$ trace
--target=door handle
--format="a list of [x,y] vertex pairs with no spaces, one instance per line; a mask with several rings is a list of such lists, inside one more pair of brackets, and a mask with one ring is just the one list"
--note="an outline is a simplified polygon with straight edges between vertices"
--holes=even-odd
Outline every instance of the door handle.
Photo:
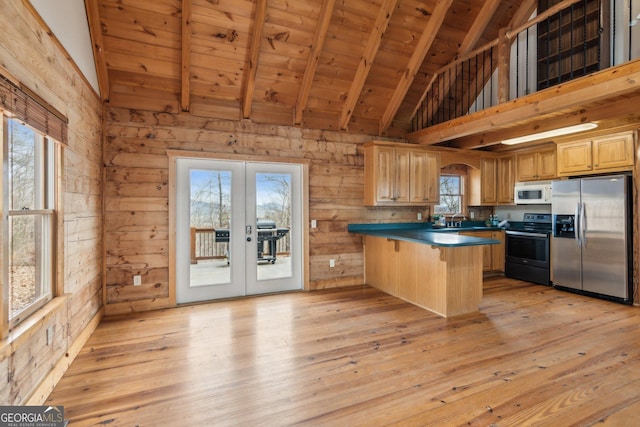
[[581,210],[581,233],[583,249],[587,247],[587,238],[586,234],[587,230],[587,221],[586,214],[585,203],[582,203]]
[[577,203],[576,205],[574,219],[574,234],[577,246],[579,247],[581,246],[580,235],[580,227],[581,223],[580,214],[580,203]]
[[247,242],[251,242],[252,240],[252,238],[251,237],[247,237],[246,240]]

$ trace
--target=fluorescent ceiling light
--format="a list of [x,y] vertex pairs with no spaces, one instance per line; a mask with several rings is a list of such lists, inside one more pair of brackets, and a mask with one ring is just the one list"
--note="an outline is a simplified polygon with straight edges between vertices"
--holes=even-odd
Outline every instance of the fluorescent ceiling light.
[[507,139],[500,142],[503,144],[508,145],[512,145],[549,138],[566,135],[593,129],[599,126],[595,123],[584,123],[582,124],[560,128],[548,131]]

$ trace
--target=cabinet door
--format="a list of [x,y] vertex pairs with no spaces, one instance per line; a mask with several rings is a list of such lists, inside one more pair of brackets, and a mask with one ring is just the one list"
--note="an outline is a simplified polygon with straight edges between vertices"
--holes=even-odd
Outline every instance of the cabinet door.
[[410,202],[419,204],[430,203],[439,203],[439,160],[437,155],[432,153],[418,152],[411,152],[410,163],[411,173],[410,194],[411,192]]
[[557,167],[556,150],[549,150],[537,153],[537,179],[544,180],[557,178]]
[[497,159],[482,158],[481,161],[481,178],[482,182],[481,187],[481,198],[482,204],[493,204],[497,203],[497,190],[496,186],[497,182]]
[[491,237],[492,239],[500,240],[501,244],[492,245],[490,246],[492,254],[492,270],[497,271],[504,272],[505,268],[505,235],[504,231],[493,231]]
[[[496,245],[483,245],[483,272],[491,271],[493,268],[493,254],[492,247]],[[464,235],[473,237],[484,238],[492,238],[492,231],[462,231],[457,234]]]
[[525,153],[521,154],[518,154],[516,158],[517,166],[517,181],[521,182],[524,181],[529,181],[536,180],[537,172],[537,160],[536,153]]
[[514,202],[515,166],[515,156],[508,156],[506,157],[502,157],[498,159],[498,165],[497,169],[498,173],[497,178],[497,202],[501,204],[513,204]]
[[410,203],[410,183],[411,179],[410,170],[410,156],[411,152],[408,150],[397,149],[395,152],[395,161],[394,194],[392,200],[396,203]]
[[593,140],[593,170],[596,171],[612,169],[626,169],[632,167],[634,163],[633,135],[629,133],[624,133],[596,139]]
[[582,141],[558,144],[557,149],[558,161],[557,159],[558,169],[558,173],[561,175],[574,174],[578,172],[589,172],[592,168],[592,143],[589,139],[588,141]]
[[376,202],[388,203],[393,201],[394,197],[394,191],[396,177],[395,156],[395,150],[390,148],[382,147],[375,148],[376,164],[376,168],[374,176],[376,183]]

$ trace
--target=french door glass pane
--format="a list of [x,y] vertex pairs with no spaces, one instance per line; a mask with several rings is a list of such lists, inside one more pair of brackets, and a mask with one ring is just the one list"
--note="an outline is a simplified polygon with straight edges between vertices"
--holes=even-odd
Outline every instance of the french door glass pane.
[[291,252],[291,190],[292,178],[291,174],[277,173],[256,173],[256,212],[257,220],[256,224],[257,238],[257,281],[289,277],[293,275]]
[[191,245],[190,287],[227,284],[231,282],[230,261],[229,252],[231,221],[231,172],[222,170],[203,170],[191,169],[190,174],[190,211]]

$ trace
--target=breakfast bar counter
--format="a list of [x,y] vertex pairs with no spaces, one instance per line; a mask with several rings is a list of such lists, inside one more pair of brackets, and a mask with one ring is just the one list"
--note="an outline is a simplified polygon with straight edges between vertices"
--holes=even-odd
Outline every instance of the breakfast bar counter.
[[[349,231],[363,236],[365,267],[365,283],[397,297],[445,317],[455,316],[478,311],[482,296],[482,246],[501,243],[497,240],[456,234],[465,228],[436,230],[419,223],[404,223],[400,224],[349,224]],[[472,227],[478,229],[485,227]]]

